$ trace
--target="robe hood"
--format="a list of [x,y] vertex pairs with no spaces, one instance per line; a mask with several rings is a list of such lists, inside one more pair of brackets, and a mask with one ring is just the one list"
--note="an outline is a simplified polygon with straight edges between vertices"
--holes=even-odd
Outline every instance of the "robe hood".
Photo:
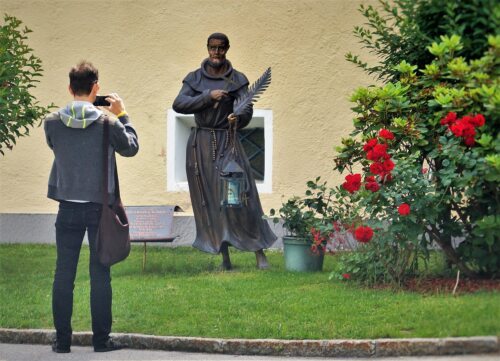
[[191,88],[199,92],[203,92],[206,88],[203,82],[203,78],[214,79],[223,79],[226,81],[226,85],[225,89],[229,92],[236,92],[243,87],[248,86],[249,82],[245,75],[233,68],[231,62],[227,59],[228,69],[223,75],[219,76],[213,76],[209,74],[205,69],[208,59],[204,59],[202,63],[200,68],[197,70],[188,74],[184,79],[183,82],[187,83]]

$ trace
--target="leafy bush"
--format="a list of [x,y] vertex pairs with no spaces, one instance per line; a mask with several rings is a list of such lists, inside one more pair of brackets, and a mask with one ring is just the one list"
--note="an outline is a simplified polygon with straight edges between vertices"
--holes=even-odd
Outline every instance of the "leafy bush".
[[360,174],[349,174],[343,186],[343,197],[349,197],[357,212],[374,231],[374,241],[377,247],[373,261],[383,261],[386,274],[392,281],[399,283],[413,270],[419,256],[426,257],[427,249],[434,243],[438,244],[452,263],[469,276],[498,276],[500,268],[500,221],[499,217],[500,205],[499,189],[500,173],[499,75],[500,36],[488,37],[489,48],[482,58],[470,60],[455,56],[463,47],[459,36],[441,36],[441,43],[433,43],[428,49],[435,58],[422,69],[403,60],[395,69],[399,74],[399,80],[380,87],[358,88],[350,99],[355,103],[354,130],[338,150],[335,169],[342,171],[362,168],[365,181],[353,182],[354,177],[363,178]]
[[[321,208],[322,212],[312,212],[308,224],[315,239],[330,241],[350,233],[360,244],[355,252],[348,252],[342,255],[339,269],[330,276],[341,279],[353,278],[367,284],[386,282],[401,285],[407,276],[415,274],[422,262],[426,264],[429,258],[429,250],[438,245],[451,263],[468,276],[498,277],[500,270],[500,229],[498,184],[500,180],[499,89],[499,70],[500,36],[496,35],[499,29],[500,3],[488,0],[472,0],[464,3],[451,0],[380,0],[381,10],[361,5],[360,10],[368,21],[365,27],[355,27],[355,33],[361,43],[379,58],[380,64],[371,67],[349,52],[345,58],[387,82],[384,86],[358,88],[351,97],[355,114],[354,129],[337,150],[335,171],[349,172],[341,186],[329,188],[322,184],[322,194],[329,194],[329,206]],[[309,194],[320,185],[308,182]],[[295,198],[300,203],[305,199]]]
[[362,44],[379,59],[380,63],[376,65],[370,65],[362,61],[359,56],[351,53],[346,54],[346,59],[356,64],[371,74],[377,75],[382,80],[394,80],[398,78],[398,73],[394,68],[404,60],[418,68],[422,68],[433,60],[432,55],[427,51],[427,47],[433,43],[439,41],[440,36],[456,34],[461,37],[463,46],[459,54],[466,59],[480,58],[487,49],[487,45],[483,40],[489,35],[498,34],[500,27],[500,2],[493,0],[471,0],[467,1],[445,0],[395,0],[390,2],[385,0],[379,0],[380,10],[372,6],[361,5],[359,10],[368,21],[364,26],[355,26],[354,33]]
[[270,218],[275,223],[282,222],[283,227],[289,236],[301,238],[307,241],[311,246],[312,252],[334,252],[353,248],[352,231],[351,226],[344,223],[344,219],[351,219],[355,216],[350,213],[351,207],[346,199],[342,199],[338,194],[338,189],[332,188],[328,186],[326,181],[321,181],[321,177],[317,177],[314,181],[307,181],[307,189],[304,196],[294,196],[284,201],[278,210],[270,209]]
[[5,14],[4,19],[4,24],[0,26],[0,152],[3,156],[5,147],[11,150],[16,142],[16,138],[29,134],[29,126],[33,125],[45,115],[54,104],[45,107],[39,106],[38,102],[30,92],[42,75],[42,61],[33,54],[33,50],[25,42],[31,30],[26,27],[20,29],[22,22],[14,17]]
[[295,196],[291,197],[282,203],[281,207],[277,210],[273,209],[270,210],[270,216],[274,223],[283,222],[282,225],[289,236],[292,236],[305,239],[313,243],[313,235],[310,229],[317,228],[319,223],[325,221],[329,223],[330,219],[325,218],[332,213],[332,197],[333,191],[328,188],[326,182],[320,183],[320,177],[317,177],[315,181],[308,181],[308,189],[303,197]]

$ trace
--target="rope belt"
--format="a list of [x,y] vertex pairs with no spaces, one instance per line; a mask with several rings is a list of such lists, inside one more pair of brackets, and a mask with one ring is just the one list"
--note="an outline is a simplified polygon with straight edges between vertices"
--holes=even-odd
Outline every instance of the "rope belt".
[[[207,131],[209,131],[211,134],[212,161],[216,161],[217,143],[217,139],[215,133],[217,131],[222,131],[226,133],[224,148],[223,147],[224,151],[227,147],[229,143],[229,128],[217,128],[199,127],[199,126],[195,128],[195,132],[194,143],[193,147],[196,147],[196,142],[197,132],[199,129]],[[222,153],[218,156],[222,157],[225,155]]]

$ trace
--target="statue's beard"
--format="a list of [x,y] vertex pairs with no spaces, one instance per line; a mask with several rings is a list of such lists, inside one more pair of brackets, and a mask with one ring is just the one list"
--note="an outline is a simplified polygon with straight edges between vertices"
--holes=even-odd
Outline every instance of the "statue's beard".
[[212,67],[212,68],[219,69],[223,67],[227,62],[226,58],[219,62],[212,62],[209,58],[208,63],[208,65]]

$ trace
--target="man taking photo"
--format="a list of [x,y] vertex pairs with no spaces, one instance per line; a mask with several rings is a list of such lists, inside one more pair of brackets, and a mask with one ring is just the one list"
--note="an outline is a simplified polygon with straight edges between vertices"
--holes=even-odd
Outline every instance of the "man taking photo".
[[[65,107],[47,116],[44,122],[44,128],[48,145],[53,151],[55,157],[49,179],[48,190],[48,197],[60,202],[55,226],[56,230],[57,259],[52,294],[52,307],[56,338],[51,349],[57,353],[70,353],[72,333],[71,321],[73,306],[73,289],[81,246],[86,232],[88,237],[90,252],[90,300],[94,351],[99,352],[113,351],[123,347],[109,337],[112,323],[112,296],[110,267],[100,264],[96,251],[96,236],[103,205],[102,200],[104,191],[108,192],[110,204],[114,201],[114,185],[115,152],[126,157],[133,157],[139,150],[137,134],[131,123],[122,100],[115,92],[105,97],[109,105],[105,108],[115,115],[117,119],[110,118],[93,105],[100,88],[98,77],[98,70],[89,62],[83,61],[71,68],[69,75],[69,91],[74,100]],[[109,118],[109,150],[108,189],[102,190],[103,164],[103,127],[105,118]]]

